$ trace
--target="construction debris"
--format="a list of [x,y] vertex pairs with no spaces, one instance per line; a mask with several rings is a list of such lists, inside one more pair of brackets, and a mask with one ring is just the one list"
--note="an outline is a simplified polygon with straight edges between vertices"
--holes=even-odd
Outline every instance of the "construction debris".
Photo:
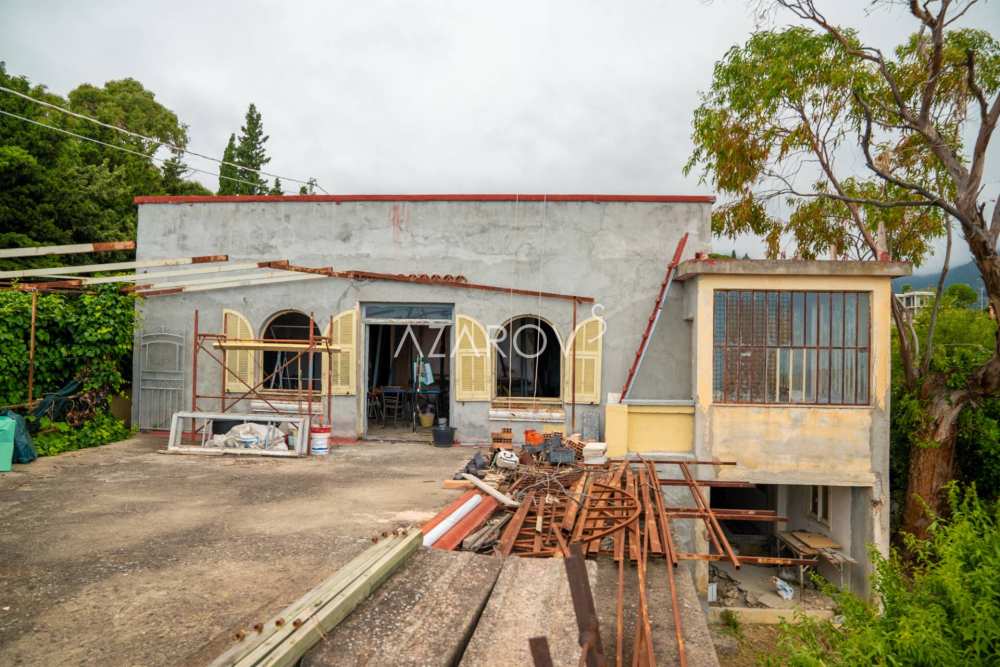
[[[608,463],[604,443],[584,443],[577,433],[564,439],[561,434],[542,434],[527,430],[517,467],[495,466],[476,475],[462,472],[462,477],[478,487],[435,518],[440,524],[478,492],[498,504],[492,519],[484,508],[466,522],[462,534],[454,533],[446,543],[481,552],[490,545],[498,555],[538,558],[566,558],[572,548],[591,558],[605,555],[617,564],[619,582],[614,629],[614,645],[619,665],[629,645],[636,665],[656,665],[652,617],[660,612],[649,604],[649,588],[662,580],[671,600],[670,622],[678,664],[687,665],[682,618],[675,572],[681,561],[724,561],[736,570],[745,564],[776,565],[813,565],[816,559],[780,558],[737,554],[718,521],[784,521],[773,511],[711,508],[701,488],[706,486],[749,487],[749,483],[695,479],[691,465],[731,465],[720,461],[675,460],[654,462],[641,459]],[[712,548],[707,554],[679,549],[671,524],[682,520],[703,522]],[[662,491],[663,486],[684,486],[690,494],[691,507],[667,507]],[[624,598],[626,570],[637,578],[637,602],[626,604]],[[494,456],[507,450],[501,434],[494,434]],[[674,467],[679,474],[674,478],[660,477],[660,468]],[[545,643],[536,638],[533,645],[540,660],[544,655]],[[626,606],[637,614],[634,624],[623,617]],[[551,453],[563,450],[572,454],[565,462]],[[624,636],[625,625],[635,629],[631,640]],[[722,595],[729,597],[734,589],[723,586]],[[556,660],[560,658],[550,645],[549,655]],[[504,517],[502,530],[494,519]],[[526,660],[529,649],[526,641],[523,649]]]

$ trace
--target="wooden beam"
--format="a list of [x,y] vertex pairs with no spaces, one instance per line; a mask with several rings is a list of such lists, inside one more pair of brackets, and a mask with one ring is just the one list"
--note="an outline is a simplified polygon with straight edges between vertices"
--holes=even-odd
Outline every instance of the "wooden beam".
[[264,667],[292,667],[317,642],[330,632],[362,602],[414,552],[420,547],[423,535],[420,531],[412,530],[407,536],[393,546],[372,565],[367,568],[331,598],[324,602],[317,600],[316,608],[308,618],[287,619],[278,632],[268,638],[237,664],[241,667],[257,666]]
[[342,590],[351,577],[371,566],[401,540],[397,535],[377,542],[343,566],[332,576],[325,580],[266,622],[258,624],[233,646],[211,663],[214,666],[235,665],[268,638],[276,634],[286,623],[290,623],[307,611],[316,601]]
[[115,251],[134,250],[136,246],[135,241],[113,241],[105,242],[48,246],[25,247],[0,249],[0,259],[14,258],[84,253],[109,252]]
[[463,473],[462,477],[471,483],[485,493],[491,496],[507,507],[519,507],[520,503],[517,501],[484,482],[477,477],[467,473]]
[[46,277],[60,275],[132,270],[142,268],[149,268],[186,265],[228,261],[228,255],[195,256],[194,257],[148,260],[143,260],[98,264],[6,271],[0,272],[0,278],[7,278]]
[[[227,275],[212,275],[207,277],[183,278],[176,280],[170,280],[162,277],[156,273],[141,275],[135,287],[135,291],[144,291],[153,289],[184,288],[191,286],[216,284],[216,283],[251,280],[261,280],[273,278],[286,277],[301,279],[308,277],[307,274],[282,270],[255,270],[259,267],[251,267],[252,273],[237,276]],[[312,277],[322,277],[313,275]]]
[[182,276],[231,272],[261,268],[281,268],[278,262],[236,262],[170,271],[161,271],[141,273],[135,273],[115,276],[85,277],[79,279],[83,285],[91,285],[136,282],[146,280],[152,283],[163,281]]
[[209,284],[201,284],[190,286],[167,287],[144,290],[136,290],[136,294],[146,297],[161,296],[173,294],[208,291],[231,288],[273,284],[320,279],[325,279],[327,276],[311,274],[297,273],[293,275],[268,278],[252,278],[237,280],[226,280]]

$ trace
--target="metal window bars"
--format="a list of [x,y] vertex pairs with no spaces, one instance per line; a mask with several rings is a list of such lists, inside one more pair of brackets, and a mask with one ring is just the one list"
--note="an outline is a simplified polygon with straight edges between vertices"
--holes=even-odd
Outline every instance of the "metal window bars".
[[867,405],[870,401],[871,354],[870,350],[871,302],[870,293],[861,291],[843,291],[716,290],[714,297],[713,365],[713,393],[715,401],[722,403],[797,404],[816,405]]

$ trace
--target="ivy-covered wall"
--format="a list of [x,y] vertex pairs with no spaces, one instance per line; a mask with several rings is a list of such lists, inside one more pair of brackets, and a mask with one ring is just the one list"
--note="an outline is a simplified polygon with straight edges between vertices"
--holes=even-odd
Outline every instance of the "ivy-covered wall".
[[[114,285],[94,292],[78,294],[40,293],[37,307],[35,361],[35,398],[58,389],[74,378],[81,381],[83,392],[101,391],[109,395],[121,392],[130,364],[135,316],[134,297],[120,293]],[[10,290],[0,293],[0,405],[20,404],[27,400],[27,383],[29,364],[29,345],[32,297],[30,293]]]
[[[55,415],[44,415],[37,419],[28,418],[37,453],[43,456],[112,442],[127,437],[129,430],[109,413],[108,399],[122,391],[130,373],[135,311],[135,297],[120,293],[114,285],[93,292],[58,294],[38,294],[33,395],[36,400],[76,379],[81,385],[66,408]],[[26,414],[30,335],[32,294],[9,289],[0,293],[0,406],[16,406],[15,411]]]

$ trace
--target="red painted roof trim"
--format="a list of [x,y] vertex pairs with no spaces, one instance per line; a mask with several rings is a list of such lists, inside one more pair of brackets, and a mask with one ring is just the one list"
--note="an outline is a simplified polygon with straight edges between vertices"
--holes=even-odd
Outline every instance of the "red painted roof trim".
[[135,204],[232,203],[299,202],[431,202],[435,201],[458,202],[625,202],[652,203],[714,203],[715,197],[711,195],[638,195],[560,194],[430,194],[391,195],[370,194],[366,195],[257,195],[175,196],[138,196],[133,199]]

